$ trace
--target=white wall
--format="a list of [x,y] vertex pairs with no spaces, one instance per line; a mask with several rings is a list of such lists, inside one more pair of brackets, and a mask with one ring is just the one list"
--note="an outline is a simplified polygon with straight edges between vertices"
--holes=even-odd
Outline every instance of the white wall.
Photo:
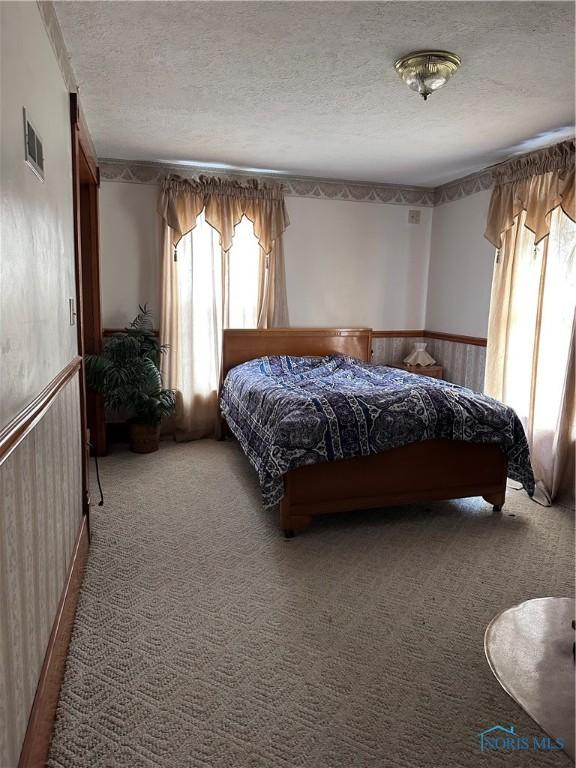
[[[69,298],[75,296],[71,142],[69,95],[35,2],[1,2],[0,6],[1,94],[0,157],[1,192],[0,215],[0,431],[77,355],[77,328],[69,325]],[[16,766],[82,513],[82,457],[80,428],[79,379],[75,377],[61,390],[34,427],[9,455],[1,455],[0,479],[0,766]],[[40,182],[24,162],[23,106],[42,139],[45,157],[45,180]]]
[[495,253],[493,247],[483,236],[486,223],[491,191],[486,190],[453,202],[443,204],[434,208],[433,216],[426,321],[426,330],[482,337],[487,335],[490,294]]
[[[486,337],[495,249],[483,238],[491,191],[487,190],[434,208],[421,208],[421,224],[409,224],[407,206],[289,197],[286,201],[291,223],[285,232],[285,251],[290,322],[294,326],[367,326],[383,330],[421,329],[473,336]],[[160,296],[160,222],[156,209],[159,190],[157,185],[103,181],[100,196],[103,327],[122,327],[136,315],[138,304],[148,302],[158,319]]]
[[408,208],[404,206],[324,200],[291,197],[286,200],[291,223],[284,235],[288,298],[291,326],[367,326],[376,329],[420,329],[424,327],[432,209],[421,208],[420,224],[408,224]]
[[100,234],[102,307],[103,327],[108,328],[122,328],[136,316],[139,304],[147,303],[159,322],[160,274],[160,218],[156,211],[159,192],[157,185],[136,184],[116,182],[102,182],[100,194]]
[[[289,197],[286,201],[291,224],[285,232],[285,252],[290,320],[292,326],[368,326],[376,328],[419,329],[424,325],[432,209],[422,207],[420,224],[408,224],[408,207],[402,206]],[[104,181],[101,186],[100,200],[102,307],[104,328],[122,327],[136,314],[138,303],[148,302],[158,318],[160,274],[160,224],[156,209],[159,191],[156,185]]]
[[[0,211],[0,428],[18,413],[77,353],[76,328],[69,325],[68,299],[75,296],[73,222],[69,96],[43,25],[36,3],[0,3],[1,49],[1,124],[0,175],[2,181]],[[45,160],[45,181],[39,181],[24,161],[23,106],[43,141]]]

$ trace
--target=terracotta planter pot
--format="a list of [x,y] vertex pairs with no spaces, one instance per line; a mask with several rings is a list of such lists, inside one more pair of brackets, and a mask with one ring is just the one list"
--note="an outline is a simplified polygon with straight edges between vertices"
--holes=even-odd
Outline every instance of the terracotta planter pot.
[[135,423],[129,423],[129,438],[130,450],[137,453],[149,453],[159,450],[160,429],[160,425],[154,425]]

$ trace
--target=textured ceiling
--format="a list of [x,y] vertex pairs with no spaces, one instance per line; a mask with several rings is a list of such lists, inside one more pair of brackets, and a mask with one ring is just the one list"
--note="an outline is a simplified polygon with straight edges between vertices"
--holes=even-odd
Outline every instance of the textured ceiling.
[[[559,139],[574,122],[574,3],[554,2],[105,2],[58,2],[55,7],[79,86],[87,119],[99,156],[144,160],[213,162],[306,175],[409,184],[436,185],[506,158],[523,142],[538,136],[543,144]],[[452,82],[425,102],[403,85],[392,67],[396,58],[412,50],[426,47],[448,49],[460,54],[464,63]]]

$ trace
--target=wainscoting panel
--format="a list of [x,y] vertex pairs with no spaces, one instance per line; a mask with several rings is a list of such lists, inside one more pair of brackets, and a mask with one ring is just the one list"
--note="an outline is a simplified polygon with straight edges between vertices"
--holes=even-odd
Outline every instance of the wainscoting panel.
[[401,363],[405,357],[409,354],[414,342],[429,341],[421,336],[415,336],[409,337],[403,336],[399,337],[391,336],[382,337],[374,335],[372,343],[373,355],[372,359],[376,363],[389,364]]
[[0,465],[0,496],[2,507],[0,518],[0,604],[2,608],[0,633],[0,766],[17,766],[49,639],[82,516],[81,432],[80,427],[79,381],[77,372],[54,398],[42,418]]
[[374,336],[372,345],[374,362],[388,364],[401,362],[409,353],[414,342],[422,341],[427,343],[427,351],[444,367],[443,378],[447,381],[471,388],[476,391],[483,391],[484,374],[486,355],[486,347],[475,343],[466,343],[434,338],[427,332],[427,336]]
[[459,343],[442,339],[426,338],[427,350],[444,368],[444,378],[448,381],[467,387],[476,391],[483,391],[486,354],[486,348],[478,345]]

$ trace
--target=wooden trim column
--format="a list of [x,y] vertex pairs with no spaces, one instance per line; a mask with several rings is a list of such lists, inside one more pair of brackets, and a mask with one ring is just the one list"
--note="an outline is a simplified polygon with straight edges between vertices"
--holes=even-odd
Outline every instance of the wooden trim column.
[[87,518],[89,535],[89,437],[87,429],[86,400],[86,385],[83,359],[84,355],[83,324],[82,267],[82,257],[80,223],[80,162],[79,129],[80,112],[77,94],[71,92],[70,97],[71,125],[73,201],[74,236],[75,252],[76,312],[77,343],[78,351],[82,361],[79,378],[82,444],[83,451],[82,468],[82,497],[83,511]]
[[[99,353],[102,348],[99,257],[98,205],[99,171],[79,105],[77,94],[70,93],[70,102],[75,252],[76,296],[76,315],[78,350],[84,362],[85,353]],[[102,397],[87,390],[83,361],[80,376],[81,424],[83,439],[83,506],[85,514],[89,516],[89,471],[90,443],[94,444],[96,454],[106,453],[104,406]],[[88,533],[90,532],[88,517]]]

